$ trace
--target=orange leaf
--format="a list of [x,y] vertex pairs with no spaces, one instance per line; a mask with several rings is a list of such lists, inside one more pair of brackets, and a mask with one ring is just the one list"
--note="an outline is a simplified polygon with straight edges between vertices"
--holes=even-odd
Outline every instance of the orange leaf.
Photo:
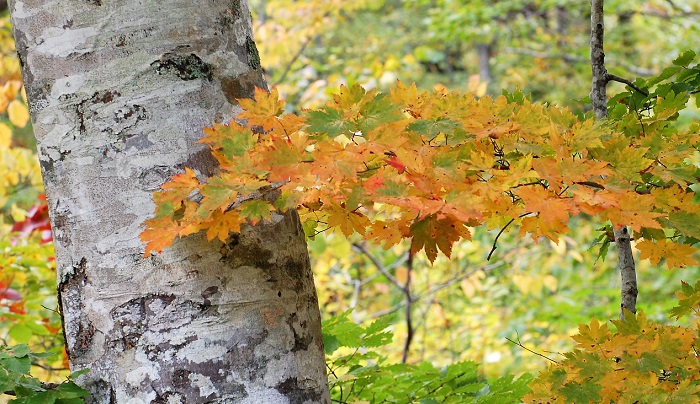
[[418,253],[421,249],[425,249],[426,255],[432,264],[437,256],[438,249],[444,253],[449,259],[451,253],[452,245],[461,239],[471,240],[471,234],[464,224],[453,219],[449,218],[438,218],[437,215],[431,215],[423,219],[415,221],[410,228],[410,234],[412,235],[411,250],[412,254]]
[[328,216],[327,221],[329,226],[339,228],[342,233],[347,237],[356,232],[363,236],[366,231],[366,227],[370,225],[369,219],[364,215],[355,211],[350,211],[336,204],[329,204],[322,207],[324,211],[328,212]]
[[254,100],[248,99],[239,99],[237,100],[244,111],[237,116],[248,121],[248,126],[262,126],[265,131],[268,131],[275,127],[279,127],[282,125],[278,122],[278,118],[284,111],[284,101],[280,99],[276,86],[273,86],[269,93],[265,90],[260,88],[255,88]]
[[239,212],[235,211],[230,211],[223,213],[218,210],[213,213],[210,221],[204,224],[203,228],[206,229],[206,238],[210,241],[216,238],[225,243],[230,233],[236,233],[240,232],[240,228],[241,218]]

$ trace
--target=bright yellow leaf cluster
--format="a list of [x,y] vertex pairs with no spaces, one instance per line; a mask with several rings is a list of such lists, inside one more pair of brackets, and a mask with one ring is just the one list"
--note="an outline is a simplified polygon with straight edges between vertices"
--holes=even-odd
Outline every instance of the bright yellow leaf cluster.
[[689,328],[657,324],[649,321],[643,313],[634,314],[626,311],[624,320],[613,320],[616,331],[611,331],[608,326],[593,319],[589,325],[579,324],[579,333],[572,338],[579,344],[575,350],[564,355],[565,359],[541,373],[530,385],[532,391],[522,400],[527,403],[562,402],[589,402],[612,403],[656,402],[697,403],[700,388],[697,383],[700,366],[696,353],[700,345],[697,333]]

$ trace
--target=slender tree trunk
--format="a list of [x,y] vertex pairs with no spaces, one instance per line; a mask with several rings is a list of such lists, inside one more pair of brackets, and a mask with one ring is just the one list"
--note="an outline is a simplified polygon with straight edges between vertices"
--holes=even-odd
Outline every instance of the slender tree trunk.
[[492,48],[492,44],[484,43],[477,43],[477,49],[479,65],[479,74],[482,81],[489,83],[493,82],[493,78],[492,71],[490,63]]
[[264,86],[247,4],[238,0],[195,2],[188,0],[10,0],[17,44],[31,110],[55,238],[59,293],[68,355],[73,370],[90,369],[78,382],[92,392],[92,403],[241,402],[246,403],[329,402],[318,307],[304,237],[296,212],[277,217],[274,223],[245,229],[226,243],[209,243],[198,234],[181,240],[161,254],[143,259],[144,247],[138,237],[144,220],[153,213],[152,191],[186,165],[206,176],[217,168],[206,148],[196,144],[204,126],[229,121],[238,111],[236,98],[251,97],[254,86]]
[[[592,105],[598,119],[604,119],[608,117],[606,87],[611,78],[605,67],[604,42],[604,10],[603,6],[604,0],[591,0],[591,31],[590,35],[591,51],[592,85],[590,96]],[[621,299],[620,318],[624,320],[624,309],[628,310],[632,313],[636,313],[636,301],[638,293],[635,264],[631,247],[631,237],[625,225],[613,231],[618,252],[619,269],[621,274]]]

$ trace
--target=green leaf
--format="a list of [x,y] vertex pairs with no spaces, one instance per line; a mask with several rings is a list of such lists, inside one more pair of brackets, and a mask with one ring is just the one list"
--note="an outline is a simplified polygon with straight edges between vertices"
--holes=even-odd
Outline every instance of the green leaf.
[[357,121],[357,126],[362,133],[367,133],[380,125],[394,122],[401,119],[402,116],[397,106],[384,94],[379,94],[364,105],[360,111],[361,117]]
[[11,328],[8,335],[18,342],[22,343],[26,343],[30,340],[34,333],[32,331],[30,327],[23,323],[18,323]]
[[655,77],[648,80],[646,85],[650,87],[657,84],[671,77],[683,69],[679,66],[669,66],[664,69],[661,74]]
[[668,222],[670,226],[679,230],[683,234],[689,237],[696,238],[696,239],[700,238],[700,217],[693,213],[681,211],[671,212],[668,217]]
[[694,59],[696,55],[694,51],[690,50],[688,50],[683,52],[675,59],[672,62],[674,65],[679,66],[687,67]]
[[269,202],[262,200],[251,200],[243,203],[238,207],[242,218],[247,218],[252,224],[256,224],[262,220],[271,220],[271,213],[276,210]]
[[407,130],[413,131],[420,135],[425,136],[428,140],[432,140],[441,133],[448,135],[448,142],[451,134],[456,130],[462,127],[459,123],[447,118],[439,118],[434,120],[417,120],[408,125]]
[[495,404],[520,403],[522,398],[530,391],[529,384],[534,378],[531,374],[525,373],[515,380],[513,375],[507,375],[490,382],[485,390],[487,394],[483,395],[479,395],[476,401],[477,404]]
[[591,403],[596,403],[600,402],[600,397],[599,393],[601,389],[601,386],[592,381],[588,380],[581,383],[573,381],[565,384],[561,390],[561,392],[566,398],[567,402],[580,404]]
[[325,109],[314,111],[309,111],[307,114],[308,118],[306,131],[319,134],[326,133],[330,138],[334,138],[342,134],[349,134],[355,132],[356,126],[343,118],[343,112],[339,110],[327,107],[323,108]]

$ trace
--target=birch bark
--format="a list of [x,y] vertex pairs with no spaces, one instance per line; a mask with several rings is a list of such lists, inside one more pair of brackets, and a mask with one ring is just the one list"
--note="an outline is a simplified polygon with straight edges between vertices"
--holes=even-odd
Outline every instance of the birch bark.
[[329,402],[318,306],[303,233],[295,212],[276,217],[274,223],[246,229],[226,243],[209,243],[199,235],[183,239],[161,254],[143,259],[144,247],[138,236],[153,207],[151,192],[186,165],[205,175],[216,170],[216,161],[196,142],[204,127],[215,121],[226,123],[239,111],[235,99],[251,96],[254,86],[265,86],[251,28],[250,15],[245,1],[137,0],[13,0],[10,6],[40,158],[55,239],[58,273],[58,287],[68,354],[73,371],[89,367],[90,372],[78,381],[92,393],[91,401],[100,403],[181,402],[303,403]]

